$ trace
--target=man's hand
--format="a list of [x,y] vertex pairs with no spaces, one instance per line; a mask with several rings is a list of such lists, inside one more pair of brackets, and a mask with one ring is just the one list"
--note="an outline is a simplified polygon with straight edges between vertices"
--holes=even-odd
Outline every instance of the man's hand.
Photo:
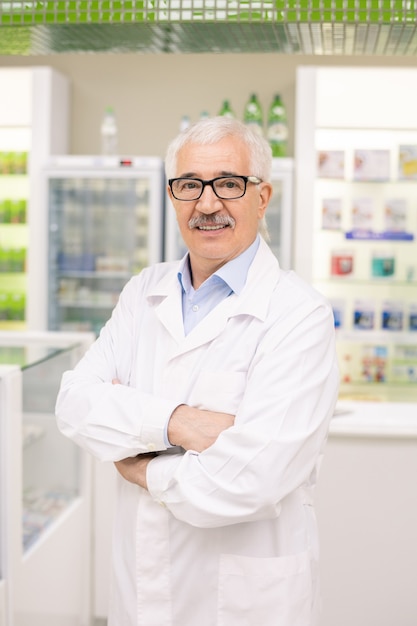
[[130,482],[139,485],[147,490],[146,472],[148,464],[156,455],[153,453],[147,453],[133,457],[124,459],[115,463],[116,468],[123,478]]
[[198,409],[185,405],[180,405],[174,411],[171,416],[168,426],[168,437],[171,444],[180,446],[187,450],[194,450],[198,452],[202,452],[213,444],[217,439],[219,434],[234,424],[235,416],[230,414]]

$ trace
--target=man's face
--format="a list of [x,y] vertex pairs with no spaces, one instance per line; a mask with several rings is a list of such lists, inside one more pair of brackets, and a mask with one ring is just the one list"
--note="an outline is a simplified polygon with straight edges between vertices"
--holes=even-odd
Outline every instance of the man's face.
[[[190,252],[191,266],[194,278],[201,274],[201,282],[224,264],[239,255],[252,244],[258,231],[259,220],[263,217],[273,189],[269,183],[255,184],[248,182],[245,195],[240,198],[232,200],[223,200],[218,198],[210,186],[205,186],[202,196],[196,201],[181,201],[174,198],[168,189],[176,214],[179,227],[185,243]],[[178,153],[176,177],[192,177],[208,180],[219,176],[236,175],[254,175],[250,170],[248,150],[244,144],[236,138],[228,137],[214,144],[207,145],[189,144]],[[213,228],[214,222],[210,224],[210,218],[216,216],[230,216],[234,221],[234,226],[224,225]],[[201,227],[190,228],[189,223],[190,219],[203,216],[208,220],[205,229]]]

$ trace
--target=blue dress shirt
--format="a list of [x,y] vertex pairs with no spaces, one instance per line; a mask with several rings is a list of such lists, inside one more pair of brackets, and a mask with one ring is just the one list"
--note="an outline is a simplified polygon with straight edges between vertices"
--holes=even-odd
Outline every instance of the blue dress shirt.
[[241,254],[227,263],[213,274],[196,290],[192,287],[188,253],[182,260],[178,274],[178,278],[182,287],[182,303],[184,330],[186,335],[219,303],[233,293],[240,294],[245,284],[249,268],[258,249],[260,240],[258,235],[253,243]]

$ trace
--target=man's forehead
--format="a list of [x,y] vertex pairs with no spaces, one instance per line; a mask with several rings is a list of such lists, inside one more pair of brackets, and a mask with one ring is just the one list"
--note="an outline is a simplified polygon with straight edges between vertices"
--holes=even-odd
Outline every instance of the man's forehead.
[[203,144],[191,143],[184,146],[178,153],[177,164],[178,168],[184,168],[194,170],[203,167],[209,167],[213,170],[218,171],[218,175],[225,173],[233,173],[247,163],[249,159],[248,149],[238,138],[228,137],[221,141],[215,143]]

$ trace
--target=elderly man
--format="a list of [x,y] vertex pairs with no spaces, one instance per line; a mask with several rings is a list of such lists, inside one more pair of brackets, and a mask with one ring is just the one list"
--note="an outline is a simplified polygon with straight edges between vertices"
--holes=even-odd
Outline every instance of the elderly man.
[[101,460],[115,462],[119,475],[113,550],[113,578],[108,626],[314,626],[318,613],[318,543],[312,493],[339,388],[332,311],[325,299],[293,273],[282,270],[260,233],[272,191],[270,181],[271,153],[267,142],[239,122],[221,117],[203,120],[183,131],[169,146],[166,159],[168,190],[188,252],[181,261],[150,266],[128,282],[112,315],[97,340],[73,371],[65,372],[57,402],[57,420],[62,432]]

